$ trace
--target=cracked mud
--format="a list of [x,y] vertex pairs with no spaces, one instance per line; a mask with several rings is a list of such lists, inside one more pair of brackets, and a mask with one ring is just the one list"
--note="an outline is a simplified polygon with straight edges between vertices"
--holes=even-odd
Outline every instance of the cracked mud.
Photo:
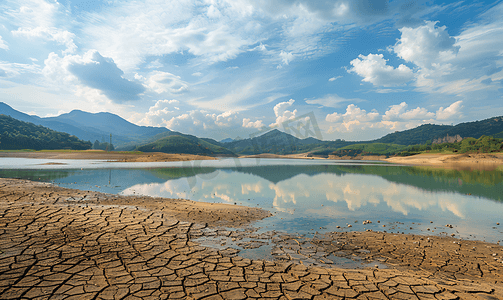
[[[285,235],[270,235],[276,261],[252,260],[240,257],[237,250],[230,248],[219,250],[202,246],[193,240],[208,234],[215,234],[216,226],[246,226],[254,220],[266,217],[268,213],[260,210],[233,206],[200,206],[190,201],[117,196],[59,188],[47,184],[15,179],[0,179],[0,299],[292,299],[503,299],[503,249],[499,245],[450,238],[430,237],[371,232],[332,233],[310,239]],[[336,256],[357,256],[364,260],[372,260],[387,264],[389,268],[342,269],[330,264],[327,257]]]

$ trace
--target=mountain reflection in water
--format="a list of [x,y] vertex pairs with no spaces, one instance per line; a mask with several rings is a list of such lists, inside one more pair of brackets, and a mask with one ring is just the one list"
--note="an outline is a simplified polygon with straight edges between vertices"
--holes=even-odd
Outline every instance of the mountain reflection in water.
[[[276,230],[302,234],[313,234],[317,232],[344,230],[384,230],[395,232],[430,234],[446,234],[497,242],[501,236],[501,228],[495,226],[496,222],[503,222],[503,171],[463,171],[439,169],[424,167],[407,167],[384,165],[333,165],[327,164],[297,165],[286,162],[282,165],[263,165],[240,167],[206,167],[142,169],[80,170],[55,171],[59,175],[48,178],[57,184],[68,187],[129,195],[137,194],[171,198],[181,198],[209,202],[219,202],[259,207],[269,210],[276,215],[257,223],[265,230]],[[19,177],[28,176],[29,170],[22,174],[0,170],[0,177]],[[372,220],[371,224],[361,224],[366,220]],[[454,228],[446,228],[445,224],[453,224]]]

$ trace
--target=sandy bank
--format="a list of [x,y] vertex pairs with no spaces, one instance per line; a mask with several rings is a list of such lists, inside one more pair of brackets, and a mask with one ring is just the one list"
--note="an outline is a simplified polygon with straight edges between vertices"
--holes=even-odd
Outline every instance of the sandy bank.
[[494,170],[503,164],[503,153],[491,153],[469,154],[420,154],[404,157],[391,157],[384,160],[391,163],[411,165],[417,165],[434,166],[459,169],[471,169]]
[[386,158],[386,156],[344,156],[340,157],[331,155],[327,158],[318,156],[310,157],[308,153],[285,155],[263,153],[265,154],[240,156],[243,158],[279,158],[302,159],[318,159],[341,160],[372,161],[380,161],[397,164],[419,166],[431,166],[467,170],[479,169],[477,170],[493,170],[503,165],[503,153],[491,153],[469,154],[442,154],[438,153],[432,154],[420,154],[404,157],[394,157]]
[[131,153],[109,152],[98,150],[88,150],[90,151],[67,152],[63,151],[59,152],[55,151],[45,152],[42,151],[38,152],[0,152],[0,157],[16,157],[25,158],[48,159],[89,159],[128,162],[153,162],[176,161],[201,160],[214,160],[214,157],[188,154],[170,154],[157,152],[143,153]]

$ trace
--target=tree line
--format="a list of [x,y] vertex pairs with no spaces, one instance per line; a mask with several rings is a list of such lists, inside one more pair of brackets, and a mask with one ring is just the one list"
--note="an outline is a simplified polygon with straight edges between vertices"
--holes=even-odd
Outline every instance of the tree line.
[[72,135],[66,133],[55,131],[45,127],[31,123],[20,121],[13,118],[2,114],[0,117],[0,150],[19,150],[23,149],[44,150],[42,149],[51,150],[61,149],[82,150],[90,149],[92,145],[90,141],[83,141]]

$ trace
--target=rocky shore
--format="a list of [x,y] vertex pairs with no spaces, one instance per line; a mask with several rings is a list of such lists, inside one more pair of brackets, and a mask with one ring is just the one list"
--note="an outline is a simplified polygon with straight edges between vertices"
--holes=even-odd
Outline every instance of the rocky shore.
[[[298,237],[275,233],[257,235],[249,225],[255,220],[268,216],[269,212],[258,209],[228,205],[204,204],[191,201],[141,197],[126,197],[60,188],[44,183],[12,179],[0,179],[0,299],[464,299],[503,299],[503,248],[498,245],[450,238],[430,237],[372,232],[331,233],[313,238]],[[203,247],[196,240],[217,235],[238,240],[262,241],[273,244],[273,260],[242,258],[236,249]],[[341,269],[336,261],[330,262],[335,256],[356,258],[368,262],[367,267],[359,269]],[[241,227],[232,230],[221,226]]]

